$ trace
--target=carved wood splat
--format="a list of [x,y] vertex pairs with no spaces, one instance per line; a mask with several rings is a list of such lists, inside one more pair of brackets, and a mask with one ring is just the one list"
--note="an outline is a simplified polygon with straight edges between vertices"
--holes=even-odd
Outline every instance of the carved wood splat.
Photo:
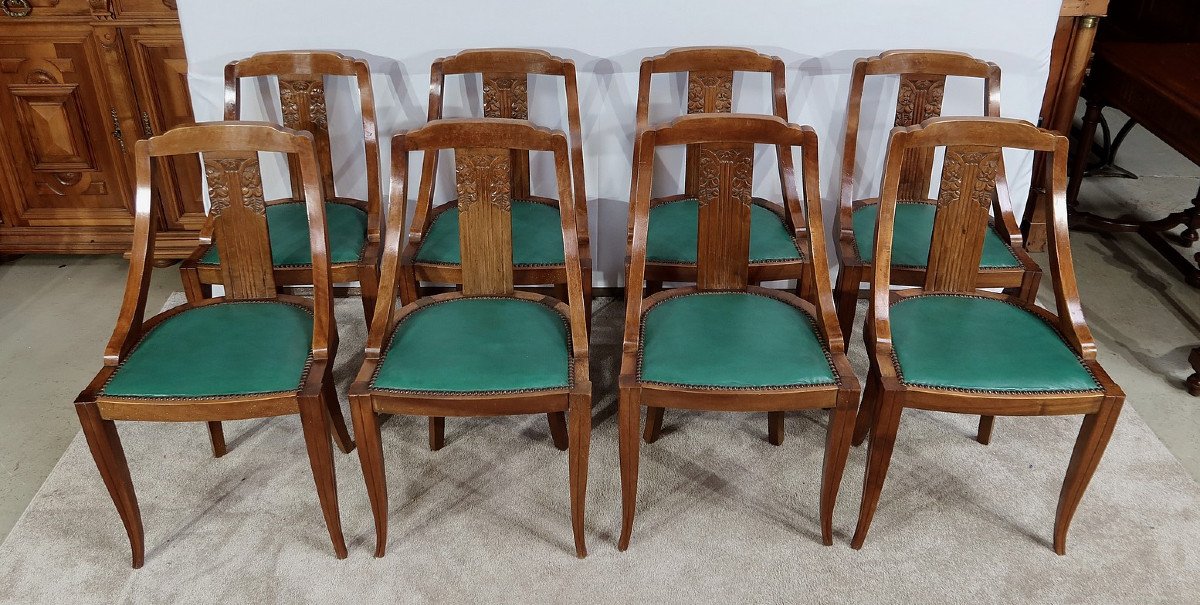
[[925,287],[930,290],[960,292],[974,291],[985,234],[989,227],[989,212],[995,191],[997,173],[1001,158],[1000,148],[983,146],[952,146],[946,148],[932,236]]
[[483,112],[485,117],[519,119],[528,119],[528,92],[527,75],[523,73],[486,73],[482,75],[483,85]]
[[213,239],[220,253],[220,270],[227,297],[238,299],[272,298],[276,292],[260,170],[256,153],[210,153],[203,156],[203,164],[209,185],[210,201],[210,219],[213,223]]
[[228,158],[206,158],[203,163],[208,182],[211,206],[210,214],[215,217],[222,215],[234,203],[244,206],[256,214],[265,215],[265,203],[259,166],[257,158],[232,157]]
[[458,195],[459,229],[463,292],[469,295],[510,295],[513,290],[511,203],[511,152],[507,149],[485,148],[457,148],[455,152],[455,172]]
[[929,118],[940,116],[944,92],[945,76],[923,77],[905,75],[901,77],[898,95],[896,114],[894,125],[906,127],[918,124]]
[[[906,127],[918,124],[929,118],[940,116],[944,92],[945,76],[901,75],[894,126]],[[928,198],[931,181],[934,158],[933,148],[913,148],[906,152],[901,175],[900,188],[898,193],[901,200],[924,200]]]
[[294,79],[280,78],[279,83],[281,106],[284,125],[292,129],[314,131],[314,127],[320,130],[327,130],[328,124],[324,85],[322,79]]
[[688,73],[688,113],[729,113],[732,109],[732,95],[733,73],[729,71],[697,71]]
[[750,207],[752,203],[753,145],[744,143],[700,144],[698,151],[698,186],[697,193],[699,208],[697,251],[697,285],[704,289],[743,289],[748,282]]

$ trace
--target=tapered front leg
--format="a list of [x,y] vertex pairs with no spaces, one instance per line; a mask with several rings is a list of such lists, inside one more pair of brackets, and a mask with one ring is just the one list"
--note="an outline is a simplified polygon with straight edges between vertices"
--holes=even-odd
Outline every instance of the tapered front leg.
[[577,557],[584,558],[587,554],[585,539],[585,509],[589,451],[592,426],[591,405],[591,395],[570,395],[569,464],[569,475],[572,525]]
[[860,513],[857,526],[852,541],[852,548],[861,550],[878,503],[889,465],[903,408],[896,393],[881,388],[880,402],[871,435]]
[[347,553],[341,526],[335,472],[332,455],[332,448],[330,428],[328,422],[328,412],[320,396],[302,396],[299,401],[300,415],[311,467],[321,508],[337,558],[346,559]]
[[376,531],[376,542],[375,557],[383,557],[386,551],[388,524],[388,499],[379,418],[373,409],[369,396],[354,396],[351,403],[351,413],[358,442],[358,450]]
[[1085,416],[1075,445],[1062,488],[1055,520],[1054,537],[1054,549],[1057,554],[1064,555],[1066,539],[1070,524],[1086,489],[1101,459],[1120,413],[1124,401],[1124,397],[1108,397],[1103,402],[1099,411]]
[[632,532],[636,503],[639,457],[639,444],[640,388],[620,388],[618,407],[620,468],[622,487],[622,530],[618,545],[618,550],[625,551],[628,547]]
[[859,395],[857,391],[840,392],[837,406],[831,410],[824,456],[820,502],[820,519],[823,544],[829,546],[833,544],[832,533],[833,514],[849,451],[853,432],[855,412],[854,407]]
[[128,466],[119,435],[113,422],[102,418],[94,402],[76,403],[76,409],[86,439],[98,469],[126,530],[132,553],[132,568],[142,568],[144,561],[144,532],[138,504],[134,491]]

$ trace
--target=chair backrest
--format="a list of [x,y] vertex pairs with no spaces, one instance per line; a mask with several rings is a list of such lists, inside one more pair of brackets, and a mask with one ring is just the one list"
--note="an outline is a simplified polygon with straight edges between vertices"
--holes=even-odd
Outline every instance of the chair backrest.
[[[485,118],[529,119],[528,79],[530,75],[562,76],[567,109],[567,128],[569,135],[571,173],[574,196],[580,208],[586,210],[585,184],[579,99],[575,65],[573,61],[554,56],[542,50],[492,48],[466,50],[452,56],[437,59],[432,63],[429,105],[429,121],[441,119],[443,111],[443,92],[446,75],[480,75],[482,82],[482,111]],[[530,177],[529,154],[528,150],[513,150],[511,194],[516,200],[530,196]],[[437,159],[435,154],[428,154],[425,159],[423,171],[436,173]],[[581,232],[580,236],[586,239],[586,234]]]
[[[448,149],[454,150],[456,187],[459,197],[459,233],[463,294],[469,296],[506,296],[514,293],[511,222],[513,151],[552,152],[554,160],[562,231],[572,338],[581,343],[586,341],[579,246],[567,138],[562,132],[538,127],[525,120],[498,118],[455,118],[432,121],[420,128],[395,135],[392,140],[392,179],[379,298],[367,346],[368,354],[377,354],[395,318],[395,304],[400,265],[400,242],[407,210],[409,157],[410,152],[423,151],[426,157]],[[427,174],[423,176],[419,197],[428,196],[431,189],[425,181],[435,177]],[[419,199],[417,204],[428,203],[428,199]]]
[[[963,53],[925,50],[896,50],[856,60],[853,67],[843,150],[840,193],[839,226],[844,231],[851,229],[854,195],[855,170],[863,91],[867,76],[900,76],[894,122],[894,126],[907,127],[941,115],[944,87],[948,76],[984,79],[984,91],[981,116],[999,117],[1000,69],[996,64],[979,60]],[[932,149],[911,149],[905,159],[899,194],[901,200],[924,200],[928,198],[934,163],[934,154]],[[1001,162],[1000,169],[997,215],[1008,214],[1004,221],[1005,231],[1016,231],[1015,222],[1007,220],[1012,214]]]
[[[686,114],[715,113],[731,113],[734,99],[733,82],[735,72],[758,73],[769,73],[771,77],[772,113],[787,122],[785,67],[781,58],[759,53],[747,48],[725,47],[690,47],[674,49],[660,55],[643,59],[640,69],[636,115],[636,127],[638,133],[649,127],[649,111],[652,75],[667,73],[687,73],[687,93]],[[685,193],[695,195],[699,186],[698,148],[689,145],[685,153]],[[635,159],[638,154],[635,143]],[[636,188],[636,182],[630,188]]]
[[312,134],[261,122],[224,121],[179,126],[160,135],[138,141],[135,146],[136,189],[134,250],[129,289],[145,279],[146,264],[153,258],[153,240],[152,159],[167,156],[200,155],[208,182],[210,201],[209,220],[221,251],[220,268],[226,299],[269,299],[278,297],[273,269],[258,156],[260,152],[286,154],[295,161],[302,180],[301,189],[308,216],[308,236],[311,243],[315,310],[314,351],[324,352],[331,338],[332,322],[332,298],[324,201]]
[[[330,148],[329,126],[324,76],[354,77],[359,93],[367,179],[368,236],[377,241],[379,235],[381,187],[375,107],[369,67],[365,61],[357,60],[335,52],[315,51],[261,52],[245,59],[231,62],[225,66],[225,120],[238,120],[241,116],[240,79],[275,76],[278,80],[283,126],[313,133],[320,170],[320,181],[326,198],[336,198],[333,165]],[[289,165],[293,193],[302,189],[302,178],[294,166]]]
[[896,205],[901,197],[907,161],[914,151],[932,153],[941,146],[945,151],[925,280],[924,291],[974,294],[983,244],[989,221],[989,207],[994,197],[1003,148],[1022,149],[1050,155],[1047,189],[1052,195],[1052,228],[1050,232],[1050,267],[1062,331],[1083,351],[1091,341],[1079,304],[1067,229],[1065,193],[1068,140],[1064,137],[1021,120],[991,117],[928,118],[922,125],[893,128],[887,150],[874,251],[873,304],[877,331],[881,320],[884,324],[883,338],[890,334],[886,326]]

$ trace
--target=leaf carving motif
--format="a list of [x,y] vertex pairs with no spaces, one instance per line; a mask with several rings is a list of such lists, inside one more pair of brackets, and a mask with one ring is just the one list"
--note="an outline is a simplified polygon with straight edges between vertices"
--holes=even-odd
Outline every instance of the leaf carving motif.
[[[950,148],[946,150],[941,187],[939,193],[937,206],[947,206],[958,202],[964,194],[981,207],[988,208],[992,201],[1000,159],[999,149],[991,150],[963,152]],[[975,167],[970,171],[974,178],[968,183],[964,183],[964,174],[968,172],[967,167]]]
[[511,209],[510,177],[511,171],[509,155],[506,149],[499,153],[485,150],[457,149],[455,153],[456,164],[455,169],[458,194],[458,206],[460,213],[468,211],[481,201],[507,211]]
[[236,175],[236,186],[240,189],[240,201],[246,208],[259,215],[265,214],[265,203],[258,161],[254,158],[222,158],[218,159],[207,159],[203,162],[208,183],[211,206],[210,213],[217,217],[230,207],[231,203],[232,180],[231,175]]
[[[705,75],[693,74],[688,79],[688,103],[687,110],[688,114],[697,113],[729,113],[732,108],[732,74],[726,75]],[[711,109],[707,109],[707,100],[710,90],[713,91],[713,103]]]
[[747,206],[751,205],[752,175],[752,152],[747,149],[713,149],[703,146],[699,160],[699,176],[697,190],[698,205],[704,206],[718,199],[723,188],[728,190],[731,198]]
[[326,101],[323,80],[280,80],[279,84],[281,104],[284,124],[290,128],[299,129],[308,129],[305,125],[301,123],[301,106],[305,106],[309,123],[323,129],[328,128]]
[[921,123],[927,118],[940,116],[944,92],[944,79],[917,79],[901,78],[900,87],[898,95],[895,126],[910,126]]
[[[484,103],[484,116],[489,117],[505,117],[515,119],[528,119],[528,100],[527,77],[522,75],[518,77],[498,76],[484,77],[483,85]],[[507,108],[508,116],[503,114]]]

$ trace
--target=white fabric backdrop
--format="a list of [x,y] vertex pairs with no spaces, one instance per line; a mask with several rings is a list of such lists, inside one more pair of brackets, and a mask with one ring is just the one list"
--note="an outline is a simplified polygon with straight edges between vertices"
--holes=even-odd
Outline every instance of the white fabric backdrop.
[[[789,115],[793,122],[813,125],[820,137],[821,180],[827,220],[832,221],[851,63],[887,49],[924,48],[962,51],[999,64],[1003,72],[1001,114],[1037,122],[1060,0],[856,0],[844,3],[825,0],[642,0],[573,3],[551,0],[506,3],[483,0],[441,0],[437,2],[319,2],[312,0],[179,0],[179,9],[188,58],[191,93],[197,121],[222,119],[222,67],[229,61],[267,50],[330,49],[368,60],[372,69],[384,166],[389,164],[387,136],[423,124],[427,115],[428,67],[432,60],[469,47],[538,47],[578,63],[587,188],[597,286],[620,285],[639,60],[677,46],[736,45],[780,56],[787,65]],[[357,93],[341,77],[327,83],[339,193],[362,196],[365,189],[361,145],[351,146],[357,118]],[[864,111],[860,141],[860,198],[875,191],[897,86],[895,79],[876,78],[866,89],[863,101],[877,105]],[[565,111],[553,106],[554,81],[537,77],[531,83],[531,118],[538,124],[565,129]],[[446,81],[446,117],[479,115],[478,84],[457,76]],[[656,75],[651,120],[671,118],[682,110],[683,79]],[[749,76],[735,80],[735,111],[769,112],[767,77]],[[980,113],[982,86],[952,79],[947,84],[943,114]],[[1032,161],[1028,154],[1007,153],[1008,171],[1018,217],[1028,190]],[[273,83],[243,90],[251,95],[242,103],[246,119],[281,120],[273,104],[262,104],[261,93],[275,95]],[[770,152],[759,154],[764,164],[755,172],[756,194],[768,196],[778,189]],[[677,182],[683,161],[670,157],[657,174],[660,192]],[[278,166],[263,168],[267,194],[283,195],[289,186]],[[444,162],[439,193],[454,191]],[[552,183],[535,175],[535,190]]]

